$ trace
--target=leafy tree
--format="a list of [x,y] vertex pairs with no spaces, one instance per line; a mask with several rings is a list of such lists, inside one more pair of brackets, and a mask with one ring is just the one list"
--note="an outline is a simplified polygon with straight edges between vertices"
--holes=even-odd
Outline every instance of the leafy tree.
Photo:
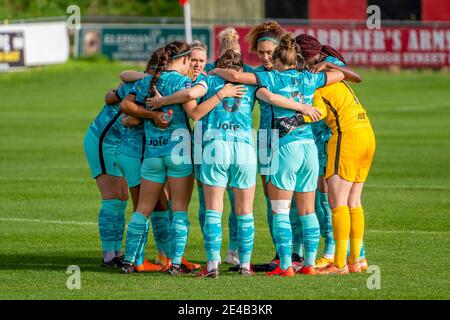
[[19,19],[58,16],[65,16],[67,7],[73,4],[80,6],[82,15],[97,16],[149,16],[156,17],[160,16],[169,17],[182,17],[182,9],[177,0],[77,0],[0,0],[0,20],[10,19]]

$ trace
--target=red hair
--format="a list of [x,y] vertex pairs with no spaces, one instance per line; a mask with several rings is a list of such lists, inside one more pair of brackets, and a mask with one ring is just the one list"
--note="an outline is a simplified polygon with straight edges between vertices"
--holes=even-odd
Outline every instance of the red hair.
[[346,64],[345,60],[341,54],[336,50],[332,47],[328,45],[323,45],[315,38],[307,34],[301,34],[296,37],[296,41],[300,48],[302,55],[307,62],[309,60],[318,54],[322,54],[325,56],[332,56],[340,60]]

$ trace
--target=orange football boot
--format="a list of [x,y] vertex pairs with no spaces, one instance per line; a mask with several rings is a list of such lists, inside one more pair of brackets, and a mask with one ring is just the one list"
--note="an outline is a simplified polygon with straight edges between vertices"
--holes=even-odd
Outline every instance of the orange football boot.
[[163,255],[159,255],[159,263],[161,266],[162,267],[160,271],[163,272],[165,272],[169,270],[172,265],[171,263],[171,259]]
[[367,257],[364,257],[359,261],[361,268],[362,271],[366,271],[368,268],[368,264],[366,258]]
[[315,267],[312,265],[308,266],[304,266],[300,269],[298,273],[300,273],[306,275],[312,275],[316,274]]
[[265,273],[267,274],[265,275],[272,276],[277,275],[287,277],[291,277],[295,276],[295,273],[291,265],[287,270],[284,270],[279,267],[281,266],[277,266],[273,271]]
[[348,269],[350,273],[361,273],[362,271],[362,270],[361,266],[359,262],[358,262],[354,264],[348,264]]
[[158,264],[154,264],[145,259],[143,263],[142,264],[138,266],[136,265],[135,267],[136,271],[140,273],[147,272],[156,272],[161,271],[162,267],[162,266]]
[[346,264],[343,268],[339,268],[333,264],[330,264],[324,268],[321,269],[316,273],[321,274],[341,274],[339,275],[347,274],[349,273],[349,269],[347,265]]
[[195,271],[201,269],[201,265],[199,264],[194,263],[189,261],[185,258],[183,257],[181,261],[181,264],[185,266],[187,270],[191,271]]

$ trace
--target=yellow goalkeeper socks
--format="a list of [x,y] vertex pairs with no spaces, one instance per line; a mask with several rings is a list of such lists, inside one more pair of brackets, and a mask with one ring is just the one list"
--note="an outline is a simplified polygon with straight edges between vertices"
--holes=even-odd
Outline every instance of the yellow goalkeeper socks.
[[339,268],[343,268],[346,264],[347,250],[349,238],[350,230],[350,215],[348,206],[342,206],[332,209],[332,223],[335,242],[335,253],[334,264]]
[[362,207],[358,207],[354,208],[350,208],[350,219],[351,223],[350,232],[350,251],[349,264],[356,264],[359,260],[360,254],[363,241],[364,229],[364,213]]

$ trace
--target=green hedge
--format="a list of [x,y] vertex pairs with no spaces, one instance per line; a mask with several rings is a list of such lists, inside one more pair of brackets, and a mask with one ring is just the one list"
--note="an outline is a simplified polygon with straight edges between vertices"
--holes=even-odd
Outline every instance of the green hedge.
[[62,16],[66,15],[67,6],[74,4],[80,6],[82,15],[99,16],[151,16],[182,17],[182,10],[178,0],[93,0],[30,0],[0,0],[0,20],[9,19],[20,19],[41,17]]

